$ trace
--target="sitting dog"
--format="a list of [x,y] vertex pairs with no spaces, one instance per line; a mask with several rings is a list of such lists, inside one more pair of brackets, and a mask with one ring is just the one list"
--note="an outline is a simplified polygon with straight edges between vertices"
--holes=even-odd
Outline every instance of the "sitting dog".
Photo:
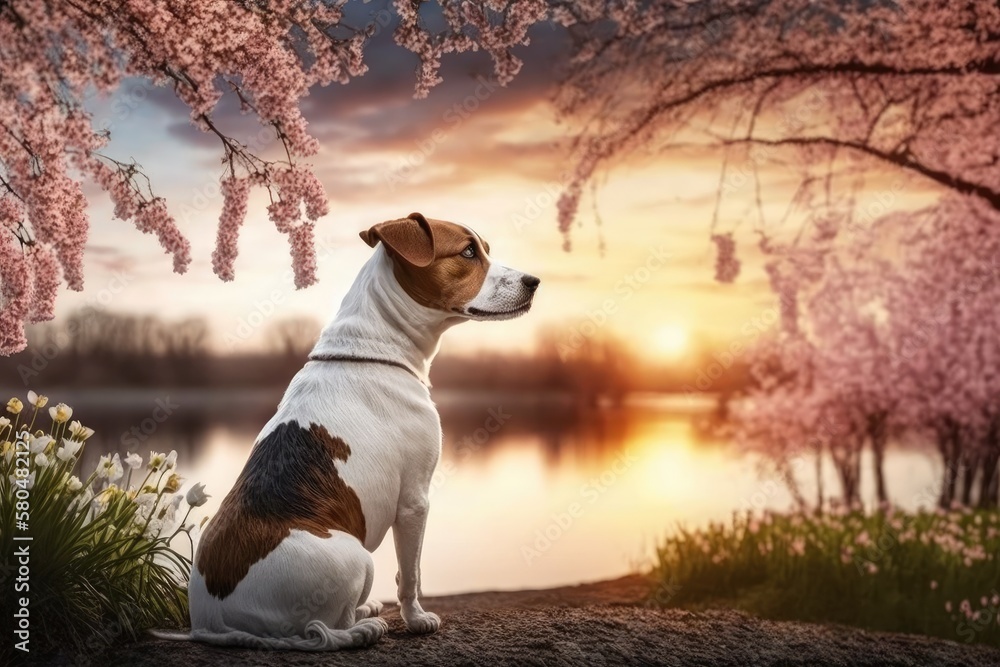
[[171,637],[224,645],[303,650],[334,650],[377,643],[387,629],[379,602],[368,599],[375,574],[371,555],[392,527],[398,563],[397,590],[402,619],[410,633],[430,633],[438,630],[440,618],[420,605],[420,562],[431,478],[440,454],[442,433],[438,414],[429,394],[428,373],[444,330],[466,320],[505,320],[528,312],[540,279],[491,262],[488,244],[468,227],[415,214],[375,225],[359,236],[375,250],[347,294],[335,319],[324,329],[308,361],[292,380],[272,419],[264,426],[238,479],[204,532],[197,550],[189,588],[191,634]]

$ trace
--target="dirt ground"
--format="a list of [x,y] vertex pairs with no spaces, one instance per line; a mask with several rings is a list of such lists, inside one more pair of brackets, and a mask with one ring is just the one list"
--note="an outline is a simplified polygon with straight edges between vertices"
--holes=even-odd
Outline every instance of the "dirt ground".
[[[389,634],[374,648],[333,653],[267,652],[215,648],[197,644],[149,640],[122,647],[87,662],[93,667],[204,667],[219,665],[260,666],[283,665],[305,667],[325,665],[364,666],[549,666],[660,665],[682,667],[762,666],[843,667],[881,666],[932,667],[941,666],[1000,667],[1000,650],[908,635],[872,633],[850,628],[760,620],[731,610],[699,613],[654,608],[643,604],[650,585],[639,575],[606,582],[538,591],[490,592],[425,599],[423,607],[442,616],[442,627],[434,636],[407,635],[395,607],[387,606],[382,615],[390,624]],[[68,657],[42,664],[69,665],[81,663]]]

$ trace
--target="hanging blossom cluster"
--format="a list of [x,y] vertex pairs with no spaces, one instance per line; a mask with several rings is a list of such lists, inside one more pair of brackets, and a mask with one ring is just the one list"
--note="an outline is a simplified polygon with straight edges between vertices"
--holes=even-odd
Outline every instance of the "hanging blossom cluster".
[[[330,210],[324,190],[309,166],[301,162],[320,149],[299,107],[312,86],[346,82],[365,73],[364,48],[377,24],[351,26],[342,13],[342,3],[278,0],[265,3],[210,0],[81,0],[71,3],[48,0],[11,0],[0,3],[0,354],[10,354],[25,348],[24,324],[53,318],[55,295],[62,284],[75,291],[83,288],[83,257],[90,226],[81,178],[97,184],[112,200],[116,217],[132,222],[139,231],[155,236],[180,274],[191,264],[190,244],[179,229],[166,201],[157,195],[138,165],[106,155],[108,133],[96,130],[83,103],[92,92],[111,94],[125,77],[141,77],[170,88],[189,109],[191,121],[204,132],[216,135],[222,147],[224,201],[212,260],[215,272],[224,280],[233,280],[239,232],[247,214],[251,189],[260,188],[270,197],[269,218],[289,239],[297,287],[316,282],[315,223]],[[437,0],[394,0],[398,22],[394,41],[419,57],[415,95],[422,98],[438,82],[442,55],[481,49],[491,55],[498,84],[507,84],[523,65],[510,51],[527,42],[527,29],[548,17],[549,5],[543,0]],[[228,135],[212,115],[225,95],[235,96],[242,109],[273,130],[284,154],[281,160],[268,160]],[[443,30],[428,29],[421,15],[424,6],[438,5],[446,20]]]
[[912,176],[955,194],[976,196],[1000,211],[1000,136],[994,130],[1000,122],[1000,49],[1000,6],[991,2],[945,3],[934,0],[914,0],[904,3],[852,3],[839,0],[700,0],[692,3],[675,0],[553,0],[553,18],[571,28],[572,62],[556,100],[561,114],[576,130],[571,144],[573,172],[559,204],[559,230],[568,235],[579,209],[584,186],[634,152],[680,148],[698,137],[721,152],[743,155],[755,149],[762,158],[743,159],[746,172],[755,172],[759,162],[792,157],[803,172],[800,185],[808,216],[815,216],[830,182],[823,177],[850,159],[854,168]]
[[736,255],[736,244],[732,234],[726,234],[715,234],[710,237],[716,247],[715,280],[721,283],[732,283],[739,276],[741,264]]

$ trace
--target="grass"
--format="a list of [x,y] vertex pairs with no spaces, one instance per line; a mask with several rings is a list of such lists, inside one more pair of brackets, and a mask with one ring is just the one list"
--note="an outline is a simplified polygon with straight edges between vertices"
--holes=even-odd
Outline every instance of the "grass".
[[[181,518],[180,477],[173,472],[175,455],[152,455],[146,467],[136,454],[122,462],[117,455],[102,457],[96,469],[83,480],[73,474],[91,431],[77,422],[67,423],[73,411],[63,404],[52,409],[52,422],[47,432],[37,429],[46,399],[32,395],[38,405],[22,410],[20,402],[12,399],[5,413],[0,406],[0,553],[10,567],[0,568],[0,605],[7,620],[27,604],[30,624],[29,650],[34,655],[57,649],[80,663],[114,642],[134,638],[151,626],[176,626],[187,622],[186,584],[191,560],[170,548],[171,538],[190,529]],[[29,552],[25,563],[9,558],[27,545]],[[15,635],[12,642],[4,640],[2,653],[11,654],[14,643],[25,639]],[[197,505],[204,501],[199,490],[186,498]]]
[[958,509],[904,513],[899,511],[808,513],[738,515],[728,524],[714,524],[700,531],[681,531],[667,538],[657,549],[655,575],[659,583],[659,603],[691,609],[718,607],[736,608],[770,619],[841,623],[873,630],[917,633],[955,640],[1000,645],[1000,521],[1000,512]]

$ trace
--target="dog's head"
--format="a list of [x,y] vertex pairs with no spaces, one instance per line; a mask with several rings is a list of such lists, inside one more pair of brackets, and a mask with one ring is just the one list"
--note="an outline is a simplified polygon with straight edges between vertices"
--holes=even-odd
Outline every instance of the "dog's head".
[[497,264],[489,257],[489,245],[477,233],[465,226],[440,220],[429,220],[419,213],[412,213],[406,218],[379,223],[359,235],[372,248],[381,242],[394,261],[394,275],[405,292],[418,303],[453,316],[477,320],[498,320],[511,319],[529,311],[540,278]]

